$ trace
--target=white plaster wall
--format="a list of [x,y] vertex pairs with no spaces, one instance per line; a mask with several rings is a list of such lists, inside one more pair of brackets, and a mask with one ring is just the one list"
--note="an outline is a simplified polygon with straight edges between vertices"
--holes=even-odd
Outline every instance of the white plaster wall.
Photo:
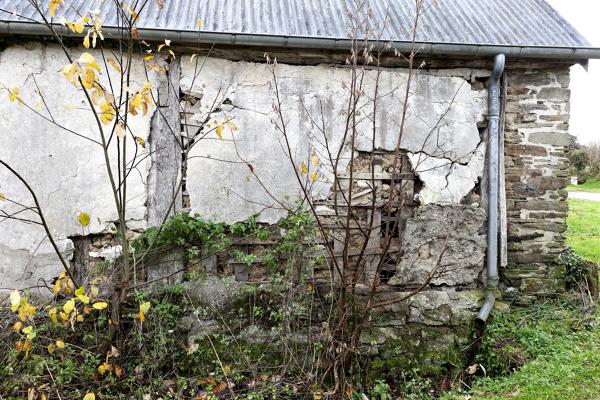
[[[344,131],[350,81],[349,68],[325,66],[298,66],[279,64],[276,69],[286,125],[293,152],[294,162],[293,166],[285,155],[281,133],[277,131],[272,121],[279,118],[273,110],[274,95],[271,74],[266,65],[209,58],[200,62],[202,69],[183,59],[181,90],[202,99],[194,106],[191,122],[201,124],[215,99],[228,98],[230,105],[224,106],[222,111],[208,117],[221,120],[227,115],[233,116],[239,131],[233,133],[227,132],[221,141],[212,133],[198,143],[191,154],[187,182],[192,210],[206,217],[229,222],[240,221],[262,210],[261,220],[272,223],[286,214],[273,198],[291,205],[297,199],[298,187],[293,168],[304,160],[308,163],[312,150],[325,159],[324,136],[311,120],[320,125],[324,122],[327,139],[335,150],[340,145]],[[412,81],[408,110],[401,147],[420,156],[413,160],[414,168],[427,161],[427,168],[422,168],[420,176],[430,191],[421,201],[445,204],[456,203],[473,188],[483,169],[480,155],[485,153],[485,147],[481,146],[477,123],[484,113],[480,93],[472,90],[471,85],[465,78],[469,70],[464,69],[451,76],[442,71],[431,72],[419,71]],[[375,148],[393,150],[397,143],[408,74],[404,69],[385,70],[378,79],[380,83]],[[362,152],[373,149],[370,127],[373,113],[369,98],[374,97],[375,73],[371,71],[364,76],[365,95],[359,105],[361,109],[358,141],[354,146]],[[319,182],[314,189],[314,195],[326,196],[331,188],[332,171],[321,171]],[[258,184],[245,162],[250,163],[269,193]],[[349,149],[343,149],[340,170],[345,170]],[[449,190],[439,183],[448,179],[459,187]]]
[[[0,93],[0,158],[7,162],[27,180],[38,196],[51,229],[67,257],[71,255],[73,245],[67,237],[110,230],[117,215],[100,146],[75,136],[14,103],[9,103],[7,91]],[[19,87],[24,101],[47,116],[36,90],[35,81],[57,123],[100,142],[100,136],[82,91],[75,88],[62,74],[62,66],[68,62],[59,47],[33,43],[23,46],[11,46],[0,53],[0,82],[7,87]],[[0,224],[0,288],[20,288],[37,285],[40,278],[49,279],[58,274],[61,269],[41,226],[5,219]],[[133,227],[143,227],[145,214],[147,162],[143,160],[128,180],[128,218]],[[26,205],[33,205],[32,199],[22,184],[4,168],[0,166],[0,190],[7,198]],[[131,128],[136,135],[147,138],[151,113],[145,117],[137,116],[131,122]],[[132,71],[132,88],[137,88],[146,80],[141,63],[135,62]],[[76,218],[83,210],[91,215],[91,224],[83,230]],[[2,201],[0,207],[9,213],[16,208],[9,201]],[[113,79],[115,93],[119,92],[119,84]],[[90,51],[99,61],[101,57],[98,51]],[[114,79],[117,73],[109,66],[109,72]],[[107,83],[106,71],[103,71],[102,82]],[[82,51],[73,50],[76,60]],[[130,140],[129,147],[131,157],[134,150]],[[143,155],[144,151],[140,146],[138,150]],[[36,217],[30,213],[22,215]]]
[[[201,124],[206,118],[221,120],[229,114],[240,130],[233,133],[226,129],[222,141],[213,132],[198,143],[190,155],[187,184],[192,210],[208,218],[228,222],[241,221],[262,210],[261,220],[273,223],[286,214],[278,202],[290,207],[297,200],[299,191],[294,172],[302,160],[309,164],[313,151],[325,160],[324,135],[319,131],[323,123],[330,146],[337,150],[342,143],[348,98],[349,70],[343,67],[278,65],[277,72],[284,116],[294,164],[287,160],[283,138],[272,122],[278,117],[273,110],[274,97],[271,74],[264,64],[212,59],[202,60],[202,71],[194,78],[195,65],[182,58],[181,90],[202,99],[194,105],[189,122]],[[9,101],[4,91],[0,96],[0,158],[8,162],[27,179],[38,195],[51,228],[65,256],[71,257],[73,245],[69,237],[111,230],[117,216],[101,150],[97,145],[76,137]],[[481,145],[476,124],[485,113],[482,91],[473,91],[467,79],[470,72],[466,70],[419,72],[413,82],[405,132],[400,146],[412,153],[413,166],[425,184],[421,201],[442,204],[455,204],[471,190],[482,171],[482,155],[486,149]],[[83,95],[62,76],[62,68],[67,62],[58,46],[30,44],[10,47],[0,53],[0,82],[8,87],[19,87],[24,100],[35,108],[39,102],[33,78],[34,76],[56,121],[81,134],[99,140],[97,129]],[[0,224],[0,288],[35,286],[40,278],[49,279],[61,272],[60,266],[40,226],[4,220]],[[407,76],[406,70],[384,70],[380,79],[376,148],[393,149],[396,144]],[[144,228],[146,221],[146,183],[150,158],[140,163],[128,182],[128,222],[132,228]],[[373,147],[369,139],[372,112],[367,99],[374,86],[374,72],[365,74],[365,96],[360,104],[358,150],[367,151]],[[29,205],[32,200],[24,187],[4,169],[0,169],[0,192],[10,199]],[[328,196],[331,186],[332,172],[321,166],[318,181],[310,187],[315,196]],[[151,113],[133,118],[132,128],[136,135],[147,138],[150,127]],[[147,79],[139,59],[133,66],[131,87],[135,89]],[[205,115],[215,98],[228,98],[227,103],[215,115]],[[92,219],[91,225],[83,230],[76,217],[82,211],[88,212]],[[341,151],[339,169],[344,171],[350,150],[345,146]],[[15,207],[5,200],[0,206],[8,212]],[[251,165],[262,183],[256,181],[247,164]],[[150,78],[155,84],[158,78],[151,70]],[[451,182],[452,189],[445,188],[444,182]]]

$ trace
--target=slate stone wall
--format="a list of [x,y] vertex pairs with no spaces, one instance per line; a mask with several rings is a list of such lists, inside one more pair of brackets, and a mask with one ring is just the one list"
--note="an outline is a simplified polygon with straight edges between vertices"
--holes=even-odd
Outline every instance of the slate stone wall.
[[505,135],[505,158],[508,224],[508,266],[501,271],[501,277],[507,293],[521,303],[529,302],[537,296],[553,295],[564,290],[564,269],[554,263],[555,257],[565,249],[566,220],[568,211],[566,186],[569,182],[567,151],[574,139],[568,132],[570,107],[569,66],[529,69],[518,65],[507,70],[508,81]]

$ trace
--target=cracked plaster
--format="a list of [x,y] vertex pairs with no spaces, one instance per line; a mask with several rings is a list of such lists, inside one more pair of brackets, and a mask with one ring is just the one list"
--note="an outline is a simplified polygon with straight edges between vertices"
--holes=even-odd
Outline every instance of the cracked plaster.
[[[273,109],[274,96],[271,84],[272,78],[265,64],[207,58],[199,75],[194,77],[195,65],[182,59],[182,91],[199,99],[192,109],[193,114],[188,123],[202,125],[215,98],[228,98],[227,105],[208,118],[222,120],[229,114],[240,129],[234,133],[226,131],[221,141],[212,132],[191,151],[187,180],[192,210],[206,217],[227,222],[236,222],[262,211],[261,220],[273,223],[286,214],[274,198],[291,206],[299,194],[293,167],[283,150],[282,136],[271,122],[278,119]],[[424,195],[426,202],[458,203],[482,173],[481,155],[485,153],[485,146],[481,145],[477,123],[483,116],[481,97],[464,77],[423,73],[415,74],[401,147],[413,153],[418,153],[428,167],[427,171],[419,170],[426,187]],[[328,141],[336,151],[342,140],[348,89],[350,77],[348,69],[328,66],[298,66],[279,64],[277,68],[280,94],[295,165],[309,160],[312,148],[321,156],[325,155],[323,135],[311,122],[311,118],[320,124],[324,121]],[[378,133],[374,147],[391,151],[396,147],[407,74],[404,69],[383,70],[380,79],[381,100],[377,117]],[[333,173],[320,170],[321,176],[311,192],[323,198],[329,194]],[[371,123],[368,101],[364,100],[358,106],[363,109],[358,127],[359,132],[369,132]],[[357,151],[370,151],[373,147],[366,133],[358,135]],[[374,74],[370,71],[365,78],[366,96],[374,90]],[[341,153],[340,170],[344,171],[350,152],[346,147]],[[267,190],[262,189],[245,163],[250,163]],[[443,188],[439,181],[447,179],[451,185],[460,185],[455,189]]]
[[[100,146],[71,134],[14,103],[7,101],[5,92],[0,103],[0,158],[6,161],[27,180],[38,196],[50,228],[67,259],[71,257],[73,244],[67,237],[110,231],[117,216]],[[7,87],[19,87],[24,101],[34,107],[41,100],[35,92],[34,76],[56,121],[85,136],[99,140],[97,129],[82,92],[71,85],[61,74],[66,58],[58,46],[30,43],[23,46],[11,46],[0,52],[0,82]],[[14,221],[2,221],[0,225],[0,288],[37,286],[39,278],[50,279],[61,271],[61,266],[49,243],[41,226]],[[133,229],[145,227],[146,178],[148,161],[142,161],[128,181],[128,217]],[[8,198],[26,205],[33,205],[32,199],[22,184],[4,168],[0,168],[0,191]],[[148,135],[152,111],[146,116],[135,116],[131,122],[131,130],[144,139]],[[133,63],[131,88],[139,87],[146,80],[141,61]],[[91,215],[91,224],[84,229],[78,224],[77,216],[83,210]],[[10,212],[16,209],[7,201],[0,203],[1,209]],[[101,57],[99,51],[89,50],[97,58]],[[31,212],[19,215],[35,218]],[[100,80],[107,84],[105,71]],[[108,69],[111,76],[116,77],[114,70]],[[118,93],[118,81],[112,83]],[[134,149],[129,146],[131,156]]]

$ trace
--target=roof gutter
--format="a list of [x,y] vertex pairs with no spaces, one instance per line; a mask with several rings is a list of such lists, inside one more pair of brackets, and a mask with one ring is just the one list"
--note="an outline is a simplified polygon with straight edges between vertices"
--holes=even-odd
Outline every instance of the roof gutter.
[[[352,46],[352,40],[345,38],[325,38],[238,33],[224,33],[138,28],[139,38],[148,41],[162,41],[168,39],[178,44],[191,44],[206,43],[228,45],[273,47],[280,48],[301,48],[335,50],[349,50]],[[443,43],[419,42],[414,45],[420,54],[439,54],[461,56],[486,57],[504,54],[510,58],[536,58],[570,60],[577,62],[590,59],[600,59],[600,48],[551,47],[477,44]],[[46,26],[36,22],[10,21],[0,21],[0,33],[5,34],[34,36],[39,35],[46,36],[50,34]],[[413,48],[413,43],[404,41],[380,42],[370,41],[374,47],[389,47],[401,52],[410,52]],[[103,31],[107,39],[121,37],[121,28],[111,27],[104,27]],[[82,37],[61,25],[55,24],[56,31],[65,36]]]

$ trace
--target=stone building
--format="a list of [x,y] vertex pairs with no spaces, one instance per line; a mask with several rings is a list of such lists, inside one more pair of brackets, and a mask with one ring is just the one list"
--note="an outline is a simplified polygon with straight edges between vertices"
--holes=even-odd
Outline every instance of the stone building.
[[[543,0],[446,0],[427,7],[420,16],[414,46],[417,51],[401,148],[412,186],[399,233],[404,247],[386,276],[387,291],[402,291],[424,278],[445,236],[450,250],[441,260],[452,272],[436,279],[386,321],[432,332],[448,333],[472,320],[481,305],[486,284],[486,252],[488,189],[490,79],[498,53],[507,57],[498,88],[500,143],[499,250],[500,288],[505,300],[526,303],[537,296],[555,294],[564,289],[564,272],[554,261],[565,248],[568,175],[566,153],[573,139],[569,134],[569,67],[600,56],[600,49],[595,49]],[[297,165],[313,151],[324,151],[310,115],[321,115],[330,140],[339,143],[345,116],[350,72],[347,62],[351,45],[347,13],[350,2],[342,0],[256,0],[248,3],[231,0],[167,0],[161,10],[153,0],[141,14],[137,30],[138,38],[154,48],[168,38],[174,58],[163,49],[154,61],[159,68],[149,69],[143,44],[131,68],[133,86],[149,80],[159,92],[159,105],[131,122],[136,135],[146,140],[145,155],[129,180],[128,226],[134,233],[161,222],[168,197],[183,173],[186,191],[176,206],[219,222],[234,223],[260,212],[260,222],[274,223],[286,213],[272,204],[274,198],[293,203],[298,194],[294,168],[282,150],[274,119],[273,79],[264,55],[276,60],[284,113]],[[36,191],[60,248],[71,261],[114,259],[119,251],[110,239],[117,216],[103,169],[104,160],[92,141],[75,138],[48,120],[35,115],[23,120],[25,111],[3,95],[0,104],[0,158],[18,170]],[[85,136],[94,137],[90,115],[79,111],[84,99],[61,74],[65,57],[27,1],[0,0],[0,81],[8,88],[19,87],[21,97],[52,113],[60,123]],[[411,52],[414,1],[394,0],[388,9],[385,1],[371,0],[370,25],[383,33],[380,41],[372,46],[382,49],[380,89],[385,95],[377,112],[376,140],[358,136],[353,149],[345,147],[339,152],[342,166],[350,153],[383,155],[378,184],[386,185],[386,155],[397,149],[399,116],[409,75],[405,55]],[[0,225],[0,289],[37,286],[41,278],[50,280],[62,270],[40,226],[4,219]],[[221,141],[212,133],[188,154],[186,171],[182,171],[181,146],[193,131],[205,129],[207,120],[235,118],[236,132],[225,131]],[[29,205],[30,195],[8,171],[0,167],[0,191],[6,197]],[[102,2],[101,9],[106,48],[118,45],[117,17],[109,12],[112,2]],[[67,0],[57,14],[72,22],[90,10],[86,0]],[[330,198],[335,174],[323,172],[313,187],[315,197]],[[57,23],[56,27],[76,54],[81,51],[81,36]],[[76,218],[83,210],[91,215],[91,223],[83,229]],[[220,109],[211,109],[211,99],[223,96]],[[173,136],[167,126],[181,127],[181,136]],[[235,274],[238,280],[252,280],[252,274]],[[0,210],[10,213],[11,203],[1,202]],[[39,92],[44,93],[45,103],[39,105]],[[354,171],[359,175],[373,172],[368,169]],[[100,59],[98,49],[88,51]]]

